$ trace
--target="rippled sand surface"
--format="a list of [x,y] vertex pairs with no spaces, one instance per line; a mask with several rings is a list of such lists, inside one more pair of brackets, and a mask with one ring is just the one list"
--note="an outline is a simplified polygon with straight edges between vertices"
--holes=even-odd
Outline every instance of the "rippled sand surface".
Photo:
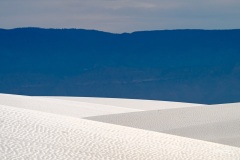
[[160,133],[137,129],[98,122],[47,113],[23,109],[0,105],[0,160],[25,159],[63,160],[96,159],[127,159],[131,160],[138,159],[147,159],[152,160],[156,159],[167,160],[180,159],[184,160],[189,159],[196,160],[200,159],[205,160],[235,160],[240,159],[240,149],[233,147],[218,144],[181,137]]
[[[119,99],[76,97],[36,97],[4,94],[0,94],[0,160],[86,160],[84,159],[95,160],[107,159],[150,160],[213,160],[240,160],[240,148],[221,144],[193,139],[200,135],[205,135],[205,137],[214,137],[222,140],[238,143],[239,127],[239,111],[237,105],[232,105],[227,108],[223,106],[218,107],[195,104],[175,102],[141,100]],[[208,129],[216,131],[210,134],[206,132]],[[228,130],[223,131],[222,126],[228,126]]]

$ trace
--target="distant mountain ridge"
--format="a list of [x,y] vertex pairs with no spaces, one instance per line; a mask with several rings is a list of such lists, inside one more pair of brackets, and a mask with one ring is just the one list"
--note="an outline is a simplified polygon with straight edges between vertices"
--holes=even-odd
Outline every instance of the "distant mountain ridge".
[[30,28],[20,28],[10,30],[0,29],[0,92],[5,93],[32,95],[87,96],[129,98],[138,98],[190,102],[211,104],[216,103],[240,102],[240,30],[177,30],[145,31],[119,34],[115,34],[92,30],[72,29],[52,29]]

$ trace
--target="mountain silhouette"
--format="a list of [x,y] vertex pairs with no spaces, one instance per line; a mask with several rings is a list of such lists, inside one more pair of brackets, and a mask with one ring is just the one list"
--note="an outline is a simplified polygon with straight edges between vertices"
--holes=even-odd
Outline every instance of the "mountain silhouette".
[[31,95],[104,97],[134,98],[190,102],[210,104],[219,103],[240,102],[240,30],[174,30],[146,31],[118,34],[107,33],[93,30],[73,29],[52,29],[30,28],[19,28],[7,30],[0,28],[0,92],[5,93]]

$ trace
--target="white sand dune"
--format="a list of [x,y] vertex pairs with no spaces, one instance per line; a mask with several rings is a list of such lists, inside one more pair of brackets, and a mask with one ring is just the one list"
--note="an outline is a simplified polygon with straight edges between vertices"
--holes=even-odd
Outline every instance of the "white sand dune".
[[132,112],[141,111],[143,110],[127,108],[114,106],[98,104],[94,103],[86,102],[62,100],[58,99],[53,99],[41,97],[24,96],[16,95],[4,94],[0,94],[0,104],[10,106],[21,108],[30,109],[40,111],[57,114],[75,117],[79,118],[91,116],[103,115],[121,113]]
[[188,107],[199,106],[203,104],[188,103],[182,102],[160,101],[152,100],[127,99],[115,98],[109,98],[83,97],[46,97],[49,98],[53,98],[58,99],[75,101],[79,102],[83,102],[99,104],[106,105],[121,107],[126,108],[141,110],[158,110],[174,108],[179,108]]
[[[96,102],[94,98],[83,98],[81,101],[81,98],[72,98],[62,97],[58,98],[52,97],[40,97],[26,96],[16,95],[4,94],[0,94],[0,104],[10,106],[41,111],[51,113],[69,116],[80,118],[85,117],[103,115],[115,114],[122,113],[135,112],[147,110],[147,106],[150,109],[148,110],[169,108],[184,107],[188,107],[196,105],[201,105],[199,104],[183,103],[173,102],[143,101],[139,102],[136,100],[132,100],[133,101],[131,104],[131,100],[127,100],[122,99],[118,100],[117,99],[97,98]],[[98,101],[102,101],[104,103],[98,103]],[[130,101],[129,105],[126,103]]]
[[132,160],[136,159],[151,160],[225,160],[240,160],[240,148],[223,145],[181,137],[160,133],[104,123],[53,114],[30,110],[2,105],[0,105],[0,160],[16,160],[25,159],[31,160],[35,159],[48,160],[70,160],[89,159],[93,160],[110,159],[125,159]]
[[114,115],[110,115],[93,117],[88,117],[88,119],[115,124],[137,128],[159,132],[177,135],[191,138],[209,141],[219,143],[240,147],[240,103],[234,103],[232,104],[212,105],[195,107],[174,109],[162,110],[139,112],[118,114]]
[[[0,160],[27,159],[75,160],[82,159],[127,159],[131,160],[136,159],[152,159],[170,160],[175,159],[182,160],[209,160],[240,160],[240,148],[232,146],[239,146],[240,121],[238,117],[240,108],[238,104],[232,104],[212,106],[200,106],[196,104],[173,102],[142,100],[119,99],[74,97],[36,97],[0,94]],[[195,138],[217,142],[222,144],[213,143],[194,139],[190,139]],[[187,138],[171,135],[172,134],[189,137],[191,138]],[[81,119],[81,118],[87,118],[93,120]],[[158,132],[165,132],[171,134],[160,133]]]

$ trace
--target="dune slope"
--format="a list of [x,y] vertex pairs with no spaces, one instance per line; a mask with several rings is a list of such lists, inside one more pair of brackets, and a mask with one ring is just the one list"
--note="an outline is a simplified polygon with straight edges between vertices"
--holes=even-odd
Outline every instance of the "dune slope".
[[89,117],[87,119],[115,124],[154,131],[171,134],[192,138],[214,142],[235,146],[240,147],[240,103],[235,103],[231,104],[213,105],[194,107],[163,110],[127,113],[112,115]]
[[10,106],[40,111],[57,114],[69,116],[78,118],[94,116],[103,115],[115,114],[122,113],[135,112],[147,110],[153,110],[160,109],[188,107],[197,105],[201,104],[197,104],[174,102],[157,101],[141,100],[114,99],[108,98],[102,98],[68,97],[39,97],[4,94],[0,94],[0,104]]
[[63,100],[68,100],[80,102],[85,102],[98,104],[114,106],[126,108],[142,110],[158,110],[174,108],[179,108],[188,107],[199,106],[203,104],[190,103],[180,102],[163,101],[149,100],[135,99],[131,99],[113,98],[106,98],[88,97],[58,97],[50,96],[46,98],[60,99]]
[[18,95],[0,94],[0,104],[10,106],[40,111],[46,112],[63,115],[75,117],[79,118],[91,116],[103,115],[121,113],[132,112],[141,111],[143,110],[127,108],[114,106],[97,104],[96,103],[71,101],[66,100],[54,99],[46,98],[42,97],[22,96]]
[[182,160],[227,160],[240,159],[240,149],[233,147],[207,142],[186,138],[165,134],[137,129],[81,119],[30,110],[0,105],[0,160],[19,159],[28,159],[63,160],[94,159],[98,160],[103,159],[127,159],[131,160],[138,159],[147,159],[152,160],[156,159],[169,160],[175,159]]

